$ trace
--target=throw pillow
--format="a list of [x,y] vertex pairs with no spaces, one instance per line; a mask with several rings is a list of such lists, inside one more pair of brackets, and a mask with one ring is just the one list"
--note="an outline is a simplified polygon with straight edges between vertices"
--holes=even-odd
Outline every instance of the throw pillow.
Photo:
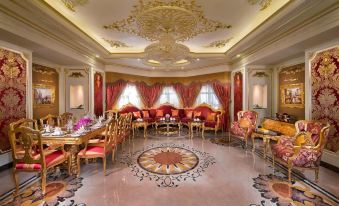
[[172,118],[173,117],[178,117],[179,115],[179,110],[175,110],[171,109]]
[[194,118],[200,117],[201,116],[201,112],[197,111],[194,111],[194,116],[193,114]]
[[138,119],[139,118],[141,118],[141,114],[140,111],[136,111],[138,112],[133,112],[133,116]]
[[186,116],[187,118],[192,119],[193,111],[186,111]]
[[156,110],[156,117],[163,117],[164,115],[163,110]]
[[145,118],[149,118],[149,111],[142,111],[143,117]]
[[218,114],[214,113],[209,113],[207,117],[206,121],[212,121],[212,122],[216,121],[216,115]]

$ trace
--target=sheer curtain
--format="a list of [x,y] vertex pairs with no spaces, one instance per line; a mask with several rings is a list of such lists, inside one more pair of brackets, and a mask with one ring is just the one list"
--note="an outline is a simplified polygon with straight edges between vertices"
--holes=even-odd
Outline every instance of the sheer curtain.
[[210,84],[207,84],[202,86],[199,94],[196,100],[196,103],[194,104],[198,105],[203,103],[207,103],[207,104],[211,105],[212,108],[216,109],[220,109],[221,107],[220,103],[216,95],[214,90]]
[[140,95],[136,87],[136,85],[132,84],[127,84],[120,97],[117,104],[118,109],[122,108],[125,105],[130,103],[137,107],[141,108],[141,102]]
[[158,105],[166,103],[169,103],[176,107],[179,107],[180,105],[178,96],[176,92],[173,87],[174,86],[165,86],[163,89],[158,101]]

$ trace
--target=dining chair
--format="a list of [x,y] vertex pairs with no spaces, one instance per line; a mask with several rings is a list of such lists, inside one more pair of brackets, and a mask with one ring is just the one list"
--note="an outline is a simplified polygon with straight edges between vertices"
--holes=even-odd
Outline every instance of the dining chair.
[[[49,169],[68,161],[68,173],[70,174],[71,159],[69,153],[64,150],[63,145],[58,148],[54,147],[53,149],[43,147],[41,134],[40,131],[33,129],[29,127],[20,125],[18,122],[15,122],[10,124],[9,136],[12,149],[13,169],[13,178],[15,185],[15,193],[19,192],[19,183],[17,175],[18,172],[30,172],[41,173],[41,188],[44,195],[46,188],[46,176]],[[33,120],[27,121],[26,119],[26,123],[30,122],[34,122]]]
[[45,126],[43,125],[48,125],[53,127],[58,126],[60,126],[60,120],[59,116],[54,115],[50,114],[47,115],[47,116],[40,118],[39,122],[41,127]]

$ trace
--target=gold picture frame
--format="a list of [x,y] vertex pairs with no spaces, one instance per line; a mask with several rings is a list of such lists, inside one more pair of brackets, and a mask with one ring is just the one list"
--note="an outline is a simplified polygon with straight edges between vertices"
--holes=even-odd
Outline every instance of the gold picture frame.
[[55,104],[55,86],[51,85],[40,84],[37,84],[33,85],[33,106],[36,107],[45,107],[54,106]]
[[305,107],[304,92],[304,85],[303,83],[300,83],[296,84],[280,85],[281,99],[281,107],[296,108],[303,108]]

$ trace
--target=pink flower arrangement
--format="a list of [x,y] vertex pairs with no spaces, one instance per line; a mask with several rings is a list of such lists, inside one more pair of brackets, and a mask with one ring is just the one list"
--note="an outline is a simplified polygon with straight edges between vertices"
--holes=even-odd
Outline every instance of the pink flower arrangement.
[[86,126],[92,123],[93,120],[91,118],[87,117],[82,117],[84,118],[79,119],[77,123],[78,124],[76,124],[74,129],[77,130],[82,126]]

